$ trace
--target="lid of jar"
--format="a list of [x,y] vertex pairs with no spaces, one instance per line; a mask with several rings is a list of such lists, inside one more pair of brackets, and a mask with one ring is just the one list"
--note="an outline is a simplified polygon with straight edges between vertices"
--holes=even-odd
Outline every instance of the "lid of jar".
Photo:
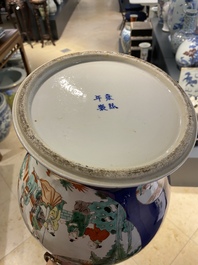
[[153,65],[134,57],[110,52],[86,52],[67,55],[53,60],[43,65],[30,74],[21,84],[15,97],[13,108],[13,118],[16,131],[23,145],[31,155],[50,170],[62,177],[74,181],[93,186],[108,187],[116,188],[133,186],[156,180],[172,173],[186,160],[194,144],[197,133],[196,115],[190,100],[183,90],[165,73]]

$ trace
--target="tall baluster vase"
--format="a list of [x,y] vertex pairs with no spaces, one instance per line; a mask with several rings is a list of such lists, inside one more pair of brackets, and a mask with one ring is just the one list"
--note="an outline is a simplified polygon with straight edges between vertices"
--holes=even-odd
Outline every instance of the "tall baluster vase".
[[177,31],[182,29],[184,23],[185,9],[188,7],[196,10],[198,1],[196,0],[170,0],[170,4],[168,12],[167,21],[170,33],[172,35]]
[[158,0],[158,15],[159,23],[163,24],[163,7],[165,3],[169,1],[170,0]]
[[187,9],[185,13],[183,26],[181,30],[177,31],[172,35],[171,40],[171,44],[173,52],[176,53],[177,50],[180,45],[187,39],[193,36],[195,32],[197,24],[197,9]]

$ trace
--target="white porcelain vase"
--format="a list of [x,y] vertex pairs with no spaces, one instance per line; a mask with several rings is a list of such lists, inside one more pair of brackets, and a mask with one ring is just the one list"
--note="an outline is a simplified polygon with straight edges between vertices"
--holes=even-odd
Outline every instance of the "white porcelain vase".
[[162,11],[163,24],[162,31],[167,32],[169,32],[168,21],[167,23],[168,15],[168,11],[170,6],[170,2],[169,1],[165,3],[164,3]]
[[164,21],[163,14],[163,8],[165,3],[169,1],[170,0],[158,0],[158,17],[159,23],[163,24],[163,19]]

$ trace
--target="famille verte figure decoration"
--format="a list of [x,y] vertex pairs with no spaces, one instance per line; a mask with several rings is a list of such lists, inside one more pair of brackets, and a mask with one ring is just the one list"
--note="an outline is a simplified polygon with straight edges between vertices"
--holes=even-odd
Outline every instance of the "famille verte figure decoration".
[[[45,168],[28,154],[27,154],[22,165],[19,180],[19,199],[21,212],[29,229],[34,236],[52,252],[54,247],[52,242],[56,243],[55,238],[61,234],[61,246],[58,255],[71,255],[69,245],[78,251],[74,252],[76,260],[84,258],[85,263],[91,260],[91,264],[103,264],[116,263],[128,258],[137,253],[147,244],[157,231],[163,219],[167,208],[168,192],[168,186],[166,179],[162,179],[158,181],[142,185],[135,188],[131,188],[115,191],[95,189],[73,182],[57,178],[56,180],[50,179],[57,176]],[[129,217],[126,208],[125,204],[129,204],[129,201],[133,201],[133,216]],[[139,220],[141,212],[148,216],[142,221]],[[144,222],[150,217],[149,228],[145,228]],[[53,187],[56,181],[56,189]],[[82,245],[84,253],[81,252]],[[86,199],[82,200],[85,195]],[[65,194],[64,198],[61,194]]]
[[140,252],[154,237],[161,226],[167,212],[170,196],[170,189],[168,176],[186,160],[194,145],[197,134],[197,124],[195,112],[189,98],[183,90],[158,68],[138,58],[112,52],[95,51],[72,54],[55,59],[40,67],[28,76],[19,88],[14,100],[13,109],[13,120],[16,131],[27,152],[21,167],[18,185],[18,196],[20,208],[24,221],[32,235],[57,259],[57,264],[111,265],[121,262]]

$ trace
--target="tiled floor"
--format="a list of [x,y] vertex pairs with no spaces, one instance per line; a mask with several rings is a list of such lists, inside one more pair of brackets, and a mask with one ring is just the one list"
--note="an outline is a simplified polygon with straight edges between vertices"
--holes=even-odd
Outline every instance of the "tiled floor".
[[[20,144],[12,126],[10,134],[4,141],[0,143],[0,150],[3,155],[3,159],[0,163],[0,265],[45,265],[43,255],[45,251],[41,245],[33,238],[27,230],[19,212],[17,200],[17,181],[19,169],[24,156],[26,152]],[[170,205],[166,219],[157,235],[150,244],[137,255],[121,264],[126,265],[198,265],[198,188],[182,187],[172,187],[172,193]],[[90,50],[105,50],[118,51],[119,27],[121,20],[121,16],[118,11],[117,0],[80,0],[79,4],[76,9],[67,25],[61,38],[57,41],[55,47],[50,43],[42,49],[40,43],[34,44],[33,50],[27,43],[25,46],[32,70],[44,63],[63,54],[63,50],[67,49],[71,52]]]

